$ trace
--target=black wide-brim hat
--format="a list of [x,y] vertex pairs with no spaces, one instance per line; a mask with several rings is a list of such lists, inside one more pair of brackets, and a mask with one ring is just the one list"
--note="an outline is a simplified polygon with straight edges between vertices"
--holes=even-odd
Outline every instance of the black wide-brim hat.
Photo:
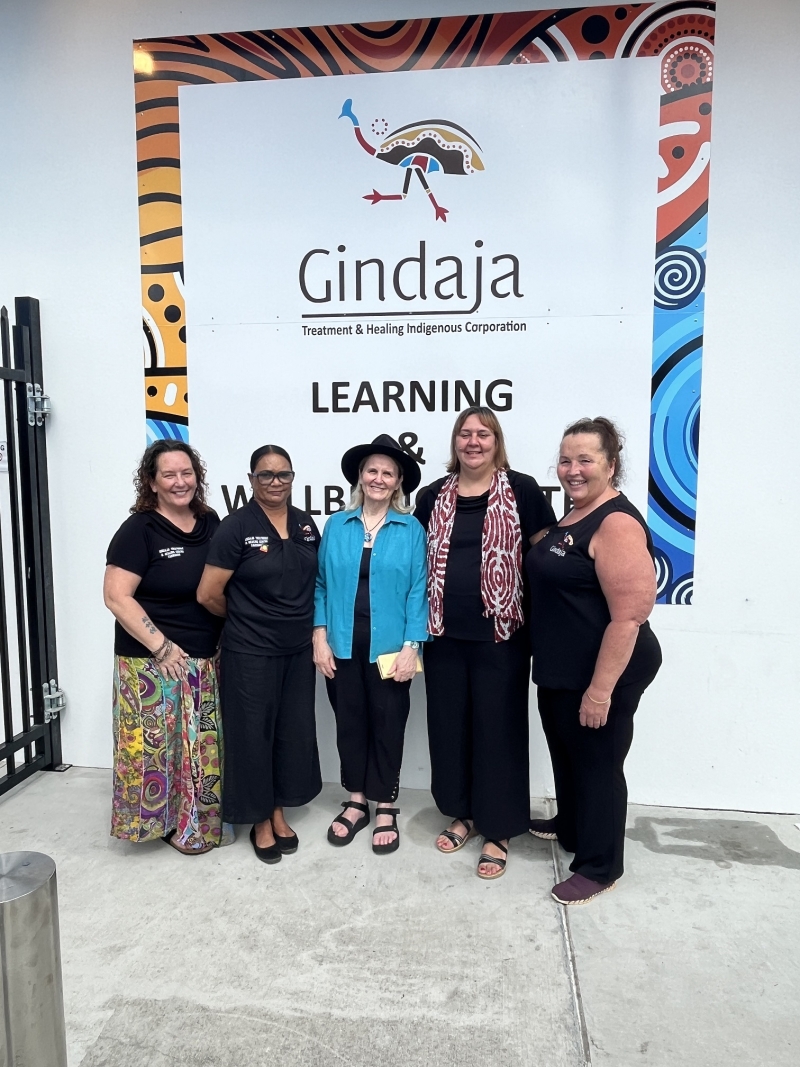
[[358,445],[351,448],[342,456],[341,469],[349,485],[354,486],[358,483],[359,467],[363,459],[375,454],[387,456],[399,464],[402,474],[402,487],[405,493],[409,494],[417,488],[421,480],[421,473],[419,465],[415,459],[402,449],[396,441],[387,434],[381,434],[370,443]]

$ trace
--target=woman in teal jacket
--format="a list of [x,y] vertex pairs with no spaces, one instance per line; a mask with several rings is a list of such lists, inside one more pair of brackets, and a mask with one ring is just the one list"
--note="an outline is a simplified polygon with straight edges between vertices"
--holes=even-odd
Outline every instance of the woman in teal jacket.
[[[336,720],[342,784],[351,796],[328,830],[328,841],[337,846],[346,845],[370,820],[368,800],[378,803],[372,847],[376,853],[394,852],[400,844],[396,807],[405,728],[410,706],[410,684],[416,672],[420,644],[427,639],[426,551],[424,530],[403,502],[420,482],[419,466],[389,435],[381,435],[372,442],[349,449],[342,458],[342,470],[353,490],[350,506],[327,520],[319,553],[314,622],[314,663],[324,676]],[[386,653],[398,653],[390,677],[382,678],[376,660]]]

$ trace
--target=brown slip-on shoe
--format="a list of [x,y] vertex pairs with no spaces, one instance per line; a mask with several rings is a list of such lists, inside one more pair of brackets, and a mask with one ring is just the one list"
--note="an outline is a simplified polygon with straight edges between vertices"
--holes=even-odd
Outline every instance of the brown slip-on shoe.
[[596,897],[613,889],[617,881],[603,884],[589,879],[576,872],[569,878],[555,886],[551,892],[553,899],[564,905],[578,905],[587,904]]

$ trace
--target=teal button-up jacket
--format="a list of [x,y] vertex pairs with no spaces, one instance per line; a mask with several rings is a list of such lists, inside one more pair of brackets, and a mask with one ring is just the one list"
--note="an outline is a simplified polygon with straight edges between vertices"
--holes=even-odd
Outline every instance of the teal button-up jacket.
[[[405,641],[427,641],[426,541],[423,527],[414,516],[390,510],[383,525],[375,537],[370,560],[370,597],[371,623],[370,662],[374,662],[378,655],[399,651]],[[364,531],[360,508],[354,511],[340,511],[329,518],[325,526],[319,551],[315,597],[314,626],[327,626],[327,638],[335,658],[351,659],[355,603],[360,562],[364,544]]]

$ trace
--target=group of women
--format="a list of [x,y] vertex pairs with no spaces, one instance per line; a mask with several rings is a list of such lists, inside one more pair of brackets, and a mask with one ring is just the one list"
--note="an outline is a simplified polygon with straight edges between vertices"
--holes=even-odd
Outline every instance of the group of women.
[[[189,444],[159,440],[146,451],[136,477],[137,502],[109,546],[104,600],[117,619],[115,644],[113,836],[138,841],[160,838],[184,854],[198,855],[233,838],[228,824],[248,823],[256,857],[273,864],[300,846],[283,810],[310,802],[322,789],[314,715],[315,667],[324,677],[335,717],[344,799],[328,830],[329,843],[342,848],[373,821],[372,850],[382,855],[400,847],[397,800],[412,679],[424,668],[433,798],[448,822],[434,842],[441,854],[459,851],[476,832],[483,836],[476,874],[487,880],[505,874],[510,839],[525,832],[557,840],[574,855],[570,877],[552,889],[562,904],[583,904],[613,887],[622,872],[627,793],[623,769],[639,700],[660,666],[660,648],[647,620],[656,598],[652,540],[643,517],[622,493],[622,438],[610,419],[584,419],[566,428],[556,470],[572,507],[559,522],[535,479],[510,468],[500,423],[489,408],[472,407],[460,413],[453,428],[447,475],[418,492],[413,512],[408,502],[422,479],[417,461],[386,434],[346,451],[341,466],[353,494],[347,508],[330,517],[321,537],[312,517],[290,504],[294,471],[287,451],[273,444],[255,450],[250,465],[251,501],[221,521],[207,505],[204,464]],[[531,658],[539,710],[553,766],[558,814],[548,820],[529,818],[528,704]]]

